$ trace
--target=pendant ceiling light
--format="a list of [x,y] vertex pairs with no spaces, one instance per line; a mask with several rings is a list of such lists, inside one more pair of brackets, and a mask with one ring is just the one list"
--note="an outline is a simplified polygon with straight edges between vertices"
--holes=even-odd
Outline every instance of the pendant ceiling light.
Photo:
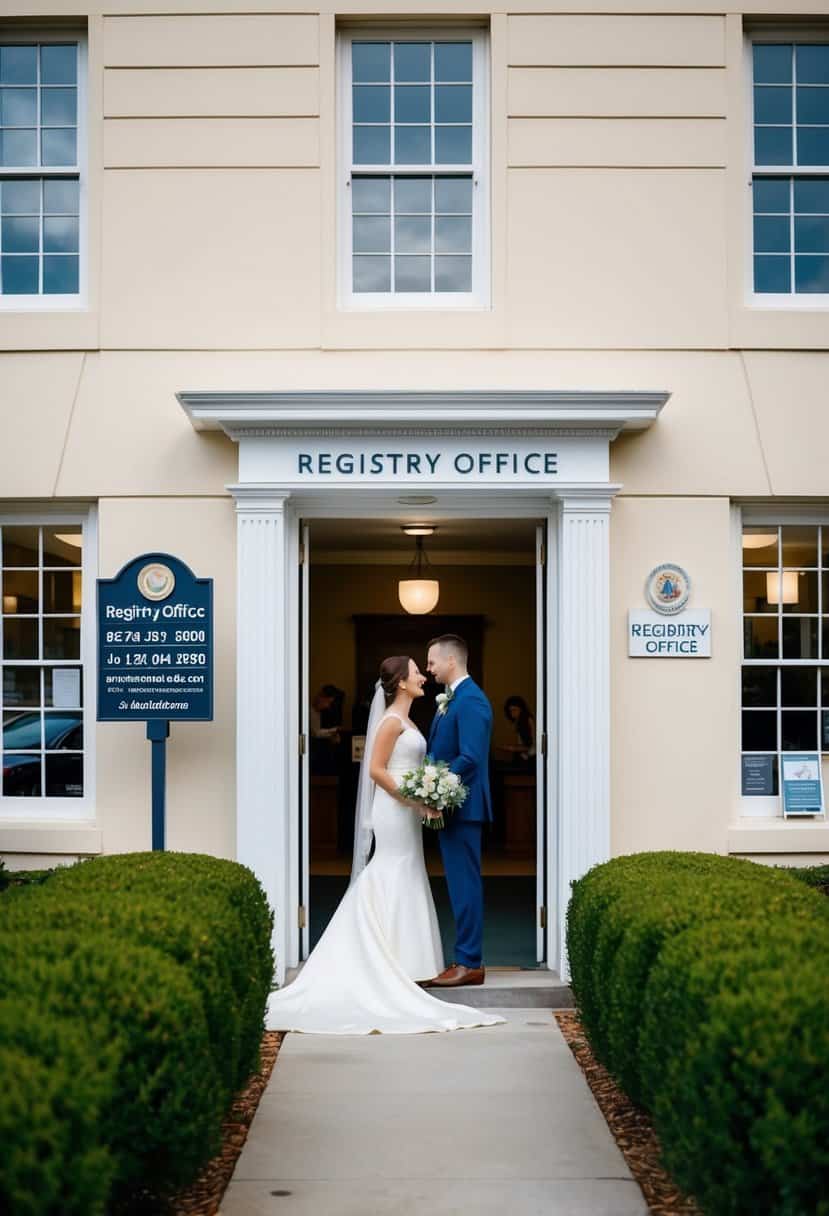
[[424,549],[424,536],[434,534],[435,528],[431,525],[410,525],[402,527],[404,532],[415,537],[415,554],[408,571],[408,577],[398,582],[398,595],[401,606],[410,614],[424,614],[432,611],[438,602],[440,589],[438,580],[430,577],[431,569],[429,561]]
[[767,593],[766,597],[769,604],[779,604],[790,605],[797,604],[799,600],[798,571],[771,572],[771,571],[766,573]]

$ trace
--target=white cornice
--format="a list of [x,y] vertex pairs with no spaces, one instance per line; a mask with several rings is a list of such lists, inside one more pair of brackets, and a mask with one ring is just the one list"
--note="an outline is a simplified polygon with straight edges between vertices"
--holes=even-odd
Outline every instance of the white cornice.
[[222,430],[234,440],[253,435],[362,433],[397,433],[414,426],[416,435],[424,435],[423,427],[441,435],[453,430],[502,433],[513,428],[537,428],[537,432],[587,433],[612,439],[619,431],[645,429],[653,423],[670,395],[667,391],[642,392],[489,390],[405,391],[210,392],[181,390],[175,395],[196,430]]

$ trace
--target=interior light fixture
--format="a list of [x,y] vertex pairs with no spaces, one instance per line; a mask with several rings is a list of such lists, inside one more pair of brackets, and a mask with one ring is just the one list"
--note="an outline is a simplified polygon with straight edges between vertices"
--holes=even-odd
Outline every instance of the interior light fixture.
[[13,614],[17,613],[18,605],[18,596],[11,594],[6,594],[2,596],[2,607],[3,613],[9,614]]
[[785,571],[781,574],[774,571],[766,572],[767,600],[768,604],[797,604],[799,600],[798,571]]
[[415,534],[415,554],[408,572],[408,578],[398,581],[398,595],[401,606],[410,614],[425,614],[433,610],[438,601],[440,589],[438,580],[430,577],[431,567],[423,547],[423,534]]
[[76,548],[82,548],[82,537],[81,533],[54,533],[55,539],[58,541]]
[[432,536],[437,530],[436,526],[424,524],[413,524],[411,525],[402,525],[401,529],[406,535],[413,536]]
[[770,547],[776,544],[777,540],[777,534],[757,533],[753,533],[743,532],[742,545],[743,549],[760,549]]
[[421,506],[430,505],[437,501],[435,496],[420,494],[415,494],[411,495],[405,495],[398,497],[396,501],[402,505]]

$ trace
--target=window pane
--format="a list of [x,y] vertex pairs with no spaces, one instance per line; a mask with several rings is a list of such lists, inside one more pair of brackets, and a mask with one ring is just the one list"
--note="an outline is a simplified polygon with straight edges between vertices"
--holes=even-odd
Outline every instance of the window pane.
[[829,751],[829,711],[823,711],[821,715],[822,721],[821,741],[820,746],[823,752]]
[[748,526],[743,529],[742,547],[743,551],[743,565],[747,567],[778,567],[778,533],[776,527],[764,526]]
[[829,293],[829,257],[817,256],[795,256],[795,288],[796,292],[815,293]]
[[786,124],[791,124],[793,120],[792,113],[792,90],[788,87],[776,87],[760,86],[754,88],[754,119],[755,123]]
[[24,667],[3,666],[3,703],[5,707],[18,706],[38,707],[41,703],[40,684],[40,673],[39,669]]
[[829,91],[824,87],[805,87],[797,89],[797,120],[799,124],[819,124],[829,122]]
[[44,217],[44,252],[77,252],[79,247],[79,220],[74,217]]
[[56,668],[44,667],[44,705],[48,707],[69,708],[80,708],[83,704],[83,693],[82,668],[64,666]]
[[815,214],[829,214],[829,179],[804,177],[795,179],[794,184],[794,199],[795,211],[800,214],[810,213]]
[[44,745],[47,750],[83,750],[83,738],[82,715],[81,711],[52,711],[44,714]]
[[435,184],[436,209],[437,213],[472,213],[472,180],[469,176],[456,178],[437,178]]
[[443,82],[472,82],[472,42],[437,42],[435,46],[435,80]]
[[756,253],[788,253],[790,249],[790,221],[788,216],[768,216],[756,215],[754,219],[754,248]]
[[2,245],[4,252],[9,253],[39,252],[39,219],[34,217],[4,216],[2,220]]
[[795,667],[785,667],[781,668],[781,704],[786,707],[808,707],[817,705],[817,668]]
[[753,48],[753,56],[754,78],[755,83],[786,83],[792,81],[792,44],[766,44],[754,43]]
[[758,617],[745,617],[744,622],[744,655],[746,659],[773,658],[778,658],[778,622],[776,618]]
[[437,122],[456,123],[472,123],[472,85],[454,85],[452,86],[436,86],[435,91],[435,118]]
[[366,253],[382,253],[390,251],[390,217],[363,216],[353,218],[353,248],[355,252]]
[[2,577],[2,613],[7,614],[37,614],[39,602],[38,583],[38,573],[34,571],[4,571]]
[[429,123],[431,119],[431,88],[427,85],[405,85],[395,87],[395,121],[403,123]]
[[6,711],[3,715],[3,748],[11,750],[39,750],[42,746],[42,724],[40,710],[35,711]]
[[6,166],[37,166],[37,132],[33,129],[7,129],[0,132],[0,163]]
[[44,45],[40,47],[41,59],[41,83],[46,84],[75,84],[77,80],[76,68],[77,60],[76,45]]
[[428,82],[431,78],[431,47],[429,43],[417,43],[395,42],[394,47],[394,71],[395,81],[422,82]]
[[472,126],[436,126],[435,131],[435,158],[437,164],[469,164],[472,159]]
[[751,666],[742,668],[742,706],[747,707],[777,707],[777,667],[757,667]]
[[352,77],[355,82],[390,82],[390,43],[353,42],[352,47]]
[[34,84],[37,80],[37,48],[33,46],[25,46],[5,45],[0,48],[0,84]]
[[805,217],[796,216],[795,221],[795,247],[798,253],[829,253],[829,217],[822,218],[813,216]]
[[23,89],[7,88],[0,91],[0,125],[7,126],[37,126],[37,89]]
[[2,794],[7,797],[22,797],[41,796],[41,762],[40,755],[3,753],[2,784]]
[[35,526],[6,525],[0,529],[0,534],[2,538],[2,564],[6,567],[36,567],[39,563],[39,529]]
[[83,756],[76,754],[68,754],[64,756],[52,755],[47,754],[45,759],[46,781],[46,795],[54,797],[79,797],[83,795]]
[[48,618],[43,620],[43,642],[45,659],[78,659],[80,655],[80,617],[65,617],[63,618]]
[[395,220],[395,247],[397,252],[404,253],[431,253],[431,216],[397,216]]
[[79,260],[77,256],[52,256],[46,255],[44,259],[44,294],[76,294],[79,289]]
[[43,580],[44,613],[79,612],[81,607],[81,571],[44,571]]
[[352,179],[352,205],[354,213],[369,212],[389,213],[390,207],[390,177],[361,177]]
[[42,90],[41,103],[41,122],[46,125],[73,125],[77,123],[77,91],[73,88],[51,88]]
[[781,749],[793,751],[812,750],[817,749],[818,723],[818,714],[814,711],[784,711],[781,715]]
[[759,165],[788,165],[793,163],[792,127],[761,127],[757,126],[754,134],[755,154],[755,162]]
[[422,164],[431,162],[431,131],[429,127],[412,126],[414,127],[395,127],[395,162],[399,164]]
[[381,123],[388,123],[390,119],[390,87],[382,85],[378,86],[368,86],[364,85],[352,87],[353,103],[353,118],[354,122]]
[[395,201],[395,212],[422,213],[431,213],[432,178],[396,178],[394,191]]
[[805,567],[810,567],[814,568],[818,566],[817,554],[818,531],[817,526],[807,525],[784,525],[781,532],[782,542],[782,564],[784,568]]
[[80,567],[82,563],[82,535],[80,527],[76,525],[66,525],[57,529],[43,528],[43,566],[48,567]]
[[472,224],[471,217],[449,216],[451,217],[437,217],[435,227],[435,244],[436,252],[447,253],[466,253],[471,252],[472,233]]
[[354,293],[377,292],[390,292],[391,285],[390,256],[383,257],[355,256],[353,260],[353,289]]
[[796,47],[797,79],[800,83],[829,84],[829,44],[801,44]]
[[776,606],[769,603],[767,597],[767,586],[766,573],[758,571],[743,571],[743,612],[748,613],[776,613]]
[[71,165],[76,163],[77,154],[76,149],[76,128],[51,128],[42,130],[41,137],[42,165]]
[[742,751],[768,751],[777,749],[777,715],[776,711],[767,712],[763,711],[742,711]]
[[814,659],[818,658],[817,649],[817,642],[818,632],[817,619],[806,617],[788,617],[783,620],[782,625],[783,647],[783,657],[794,659]]
[[369,126],[355,126],[353,133],[353,156],[355,164],[388,164],[390,159],[390,128],[386,126],[373,127]]
[[38,620],[22,617],[5,617],[3,623],[3,650],[4,658],[8,660],[23,659],[38,659]]
[[753,203],[755,213],[788,213],[790,206],[790,185],[788,179],[780,179],[757,177],[753,178]]
[[788,293],[791,289],[790,260],[788,256],[754,256],[754,290],[758,293]]
[[39,214],[40,206],[40,183],[36,181],[22,180],[18,181],[4,181],[0,187],[2,194],[2,214]]
[[79,182],[74,179],[63,179],[44,180],[44,212],[48,214],[69,214],[76,215],[79,211]]
[[789,614],[806,613],[818,613],[818,572],[797,572],[796,587],[796,600],[792,603],[786,603],[785,588],[784,589],[784,601],[782,605],[782,611]]
[[820,165],[829,164],[829,127],[810,127],[798,125],[797,130],[797,163],[801,165]]
[[436,257],[435,264],[435,285],[436,291],[452,292],[471,292],[471,257],[455,256],[453,257]]
[[395,292],[427,292],[431,290],[431,261],[430,257],[414,256],[395,257]]

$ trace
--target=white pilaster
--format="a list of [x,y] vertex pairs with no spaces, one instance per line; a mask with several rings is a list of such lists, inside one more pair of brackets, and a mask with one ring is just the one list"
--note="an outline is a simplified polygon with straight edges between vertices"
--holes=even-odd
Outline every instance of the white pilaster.
[[289,771],[288,718],[285,707],[289,704],[286,596],[287,495],[255,487],[233,486],[237,512],[237,808],[237,859],[256,873],[275,912],[273,944],[276,957],[276,976],[278,984],[284,981],[288,938]]
[[617,486],[564,495],[560,501],[558,571],[558,824],[558,917],[559,949],[562,977],[570,978],[565,943],[565,920],[571,882],[610,855],[610,748],[609,527],[610,505]]

